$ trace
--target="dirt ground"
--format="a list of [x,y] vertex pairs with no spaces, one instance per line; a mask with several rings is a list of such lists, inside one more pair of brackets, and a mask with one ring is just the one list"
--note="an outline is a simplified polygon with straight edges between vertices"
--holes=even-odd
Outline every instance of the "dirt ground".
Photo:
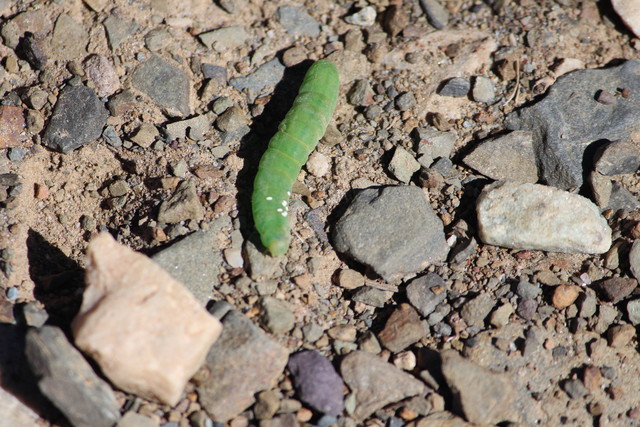
[[[45,23],[33,23],[44,31],[65,13],[85,30],[86,55],[97,52],[112,61],[120,86],[116,93],[131,88],[132,73],[141,58],[153,54],[172,62],[190,78],[190,117],[208,113],[217,98],[227,97],[249,126],[249,134],[225,142],[213,115],[204,139],[165,140],[161,148],[126,144],[117,148],[100,139],[68,153],[59,153],[41,146],[42,126],[25,141],[26,155],[19,161],[8,160],[9,150],[0,150],[0,173],[17,172],[22,189],[0,209],[0,244],[4,268],[0,278],[4,296],[12,287],[19,291],[14,303],[57,300],[56,308],[77,302],[78,288],[38,290],[39,280],[84,268],[85,249],[93,233],[107,229],[123,244],[151,255],[192,231],[208,228],[211,221],[221,220],[220,248],[237,248],[245,239],[254,239],[247,192],[262,152],[283,113],[278,94],[268,88],[254,100],[225,82],[213,86],[202,74],[201,63],[224,67],[230,79],[249,75],[273,57],[281,58],[294,48],[299,58],[315,60],[345,49],[356,55],[353,64],[341,77],[340,97],[329,133],[316,149],[329,159],[330,173],[316,177],[303,168],[293,194],[293,241],[279,276],[277,296],[292,304],[298,327],[281,340],[289,349],[318,348],[331,359],[339,356],[329,342],[306,343],[300,328],[312,321],[326,330],[343,323],[355,325],[360,335],[385,321],[390,307],[404,299],[399,292],[384,310],[351,301],[336,283],[336,272],[347,267],[366,273],[365,268],[338,255],[318,231],[331,232],[336,212],[363,184],[392,185],[400,183],[387,168],[395,146],[402,146],[415,155],[414,128],[434,125],[457,134],[452,157],[458,176],[438,191],[428,190],[431,205],[444,224],[446,236],[474,233],[474,200],[457,185],[473,172],[459,160],[477,141],[504,129],[504,116],[541,96],[555,79],[563,60],[575,60],[585,68],[597,68],[638,56],[640,43],[614,13],[608,1],[574,0],[497,0],[492,5],[476,0],[440,0],[451,15],[447,26],[439,30],[430,25],[418,1],[362,0],[353,2],[324,0],[301,2],[237,0],[232,14],[210,0],[138,0],[0,1],[0,27],[23,11],[39,11]],[[636,425],[640,401],[639,358],[634,340],[623,349],[604,348],[596,364],[616,367],[618,382],[610,381],[626,392],[616,399],[604,386],[589,401],[572,399],[562,389],[558,378],[568,378],[591,359],[588,353],[577,351],[561,361],[541,359],[513,368],[520,384],[537,384],[536,397],[544,425]],[[494,296],[501,283],[514,284],[523,276],[542,282],[552,274],[559,283],[570,283],[586,271],[605,277],[629,275],[623,266],[606,268],[604,256],[555,254],[529,250],[525,254],[481,244],[462,269],[447,263],[429,268],[442,276],[458,295],[488,292]],[[473,336],[479,344],[467,351],[476,364],[502,370],[510,363],[506,352],[489,357],[496,339],[514,340],[533,324],[541,330],[538,339],[577,348],[606,336],[597,327],[597,315],[579,332],[570,331],[570,315],[552,308],[531,322],[514,315],[507,329],[495,329],[488,325],[479,331],[457,330],[445,337],[435,334],[422,340],[418,346],[436,350],[464,348],[463,342]],[[83,56],[51,61],[43,70],[35,70],[6,43],[0,45],[0,100],[17,94],[26,109],[37,110],[47,124],[62,84],[77,75],[84,81]],[[157,222],[158,207],[171,193],[180,179],[193,179],[205,211],[204,218],[173,225]],[[166,114],[144,94],[127,113],[108,117],[108,122],[124,142],[130,140],[143,123],[163,128],[179,119]],[[257,296],[236,289],[237,283],[250,277],[244,267],[232,267],[224,257],[212,299],[224,299],[252,317]],[[435,93],[448,78],[486,76],[495,83],[496,101],[492,105]],[[289,35],[276,18],[276,9],[284,4],[302,7],[322,26],[319,37]],[[209,30],[240,25],[248,35],[237,44],[206,47],[197,36]],[[366,105],[353,105],[347,100],[355,80],[364,79],[373,90],[370,96],[382,109],[375,118],[366,118]],[[109,15],[135,25],[118,46],[113,47],[102,24]],[[348,23],[344,18],[369,5],[377,11],[377,22],[365,27]],[[404,91],[414,94],[416,104],[402,111],[387,104]],[[43,89],[49,98],[39,110],[27,105],[30,88]],[[108,192],[110,183],[124,179],[129,190],[117,200]],[[369,274],[366,283],[375,288],[395,290],[404,283],[387,283]],[[149,49],[149,32],[161,30],[167,33],[160,48]],[[640,193],[636,176],[626,182],[632,193]],[[391,7],[399,9],[399,22],[388,22]],[[167,422],[170,412],[155,411],[158,422]],[[320,220],[313,223],[304,215],[313,208]],[[74,313],[72,308],[59,314],[61,323]],[[369,425],[382,423],[375,414]],[[423,185],[417,173],[411,182]],[[593,410],[594,401],[605,409]]]

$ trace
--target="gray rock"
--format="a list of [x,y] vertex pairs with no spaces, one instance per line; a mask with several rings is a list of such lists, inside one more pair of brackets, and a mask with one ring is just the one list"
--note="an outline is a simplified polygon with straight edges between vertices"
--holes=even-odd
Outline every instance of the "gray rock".
[[609,176],[624,174],[632,174],[636,172],[640,166],[640,144],[629,138],[621,140],[614,141],[604,146],[596,156],[597,157],[594,165],[596,171],[604,175]]
[[412,306],[416,308],[423,317],[426,317],[434,311],[437,305],[444,301],[447,295],[447,286],[444,280],[440,276],[435,273],[430,272],[423,276],[421,276],[410,281],[406,288],[407,297]]
[[637,280],[640,280],[640,239],[638,239],[633,242],[629,254],[629,259],[630,269],[632,273]]
[[369,188],[358,193],[334,228],[333,235],[336,250],[349,256],[362,263],[370,266],[380,276],[389,281],[424,269],[427,265],[443,261],[446,257],[449,249],[445,241],[442,223],[435,214],[419,188],[408,186]]
[[476,76],[473,81],[472,94],[472,99],[477,102],[481,102],[487,104],[493,104],[496,99],[496,89],[494,84],[492,80],[487,77],[481,76]]
[[276,12],[276,18],[289,34],[296,36],[302,36],[317,37],[320,33],[320,24],[312,17],[308,14],[304,8],[292,6],[279,6]]
[[626,307],[627,311],[627,315],[629,320],[632,324],[636,325],[640,324],[640,299],[636,299],[628,302]]
[[277,276],[282,273],[281,264],[282,257],[272,257],[260,251],[251,241],[247,240],[245,244],[245,259],[248,265],[248,269],[250,276],[253,280],[269,279]]
[[177,280],[185,285],[196,298],[200,302],[204,305],[211,299],[213,289],[218,286],[219,267],[222,263],[222,256],[217,240],[217,234],[221,231],[213,227],[207,230],[194,232],[168,247],[163,249],[152,256],[152,260],[163,268]]
[[223,319],[223,328],[221,336],[210,349],[204,367],[196,376],[197,389],[201,404],[214,420],[223,423],[237,415],[254,403],[254,393],[270,388],[285,368],[288,358],[288,350],[270,338],[250,321],[247,317],[233,309]]
[[439,3],[438,0],[420,0],[420,4],[424,12],[427,16],[428,22],[434,27],[439,30],[443,29],[447,24],[450,17],[448,10]]
[[76,59],[82,59],[87,55],[86,46],[88,42],[88,35],[84,28],[68,15],[63,13],[57,18],[52,36],[49,44],[48,55],[51,59],[61,61],[68,61]]
[[524,277],[520,279],[520,280],[517,286],[516,293],[518,296],[524,299],[535,299],[540,295],[542,291],[539,286],[531,283]]
[[308,350],[296,353],[289,358],[288,368],[292,375],[294,386],[298,395],[301,400],[317,411],[322,413],[336,416],[340,414],[344,408],[343,399],[343,389],[344,385],[342,380],[329,360],[317,351],[313,350]]
[[474,326],[483,327],[485,319],[493,309],[495,305],[495,300],[488,293],[481,293],[481,294],[466,302],[460,311],[461,316],[469,326]]
[[356,396],[356,406],[353,415],[356,422],[361,422],[374,412],[390,403],[397,402],[405,398],[423,393],[427,389],[423,383],[410,375],[370,353],[362,351],[353,351],[342,360],[340,367],[342,378]]
[[515,131],[508,134],[487,139],[475,147],[472,152],[466,155],[463,160],[466,165],[486,176],[495,180],[505,180],[534,183],[538,181],[538,171],[536,163],[536,158],[533,148],[533,140],[532,133],[528,131]]
[[164,110],[164,112],[170,116],[176,116],[180,117],[190,114],[190,78],[179,68],[159,57],[154,55],[135,69],[132,75],[132,87],[147,95],[155,103]]
[[28,326],[39,328],[43,326],[47,321],[49,316],[45,309],[40,307],[34,302],[30,302],[25,304],[22,308],[22,312],[25,321]]
[[598,318],[594,331],[599,334],[603,334],[609,327],[620,313],[616,307],[609,305],[600,304],[598,307]]
[[219,52],[222,52],[228,49],[233,49],[241,46],[247,42],[249,36],[244,27],[239,25],[237,26],[233,26],[217,29],[199,34],[198,37],[202,43],[210,49],[214,49]]
[[444,82],[439,89],[437,93],[442,96],[459,97],[463,97],[467,96],[471,87],[470,82],[468,78],[459,77],[455,77]]
[[538,307],[538,302],[534,299],[523,299],[518,305],[516,311],[517,314],[524,319],[529,320],[533,319],[537,311]]
[[608,90],[615,93],[618,88],[627,88],[633,93],[640,92],[639,60],[629,60],[621,65],[605,69],[577,71],[560,77],[548,91],[544,99],[531,106],[522,108],[508,116],[506,124],[509,129],[527,129],[533,132],[534,148],[538,158],[541,176],[547,184],[564,189],[578,188],[582,185],[583,175],[583,159],[588,156],[594,143],[604,140],[614,141],[627,138],[640,128],[640,97],[634,96],[619,99],[614,105],[601,104],[595,100],[595,95],[598,90]]
[[562,252],[605,253],[611,245],[611,231],[605,219],[601,217],[597,206],[584,197],[554,188],[536,184],[504,182],[498,182],[485,187],[478,199],[477,210],[480,237],[484,243],[516,249],[529,249]]
[[272,297],[263,297],[260,302],[261,309],[260,318],[262,325],[274,334],[283,334],[293,329],[295,322],[295,317],[288,303],[282,300]]
[[115,50],[125,39],[136,31],[139,27],[133,22],[122,19],[122,17],[117,17],[113,15],[109,15],[103,23],[105,28],[110,47]]
[[375,307],[383,307],[388,300],[393,296],[392,292],[379,289],[368,286],[362,286],[357,289],[353,294],[351,298],[354,301],[359,302]]
[[472,256],[476,252],[478,245],[476,239],[472,237],[473,238],[464,238],[460,239],[459,243],[453,248],[449,255],[449,260],[453,263],[459,264],[463,263]]
[[496,373],[463,358],[455,350],[448,350],[441,353],[442,365],[442,372],[449,388],[452,392],[455,406],[459,408],[469,422],[480,424],[496,424],[508,421],[519,422],[520,418],[515,399],[516,395],[515,388],[511,378],[506,374]]
[[405,92],[396,97],[394,101],[396,106],[399,111],[404,111],[408,110],[412,108],[416,105],[416,98],[412,92]]
[[203,63],[201,68],[204,79],[213,79],[221,83],[226,83],[228,79],[228,75],[227,71],[225,67],[215,65],[206,63]]
[[401,146],[397,146],[391,159],[389,165],[390,172],[400,181],[404,183],[408,183],[415,172],[416,172],[420,169],[420,165],[410,153]]
[[217,127],[224,132],[232,132],[236,131],[242,127],[247,125],[248,121],[243,110],[237,106],[232,106],[219,116],[216,122]]
[[640,208],[640,201],[628,190],[618,182],[612,182],[611,192],[606,209],[612,209],[615,211],[622,209],[630,211]]
[[413,133],[414,140],[417,142],[416,150],[419,156],[419,161],[424,167],[429,167],[434,160],[440,158],[449,158],[454,147],[457,138],[455,134],[450,132],[442,132],[432,128],[416,128]]
[[588,390],[585,387],[581,381],[577,379],[572,379],[564,382],[562,386],[565,392],[573,399],[580,399],[584,397],[589,394]]
[[273,88],[282,79],[285,68],[276,57],[262,65],[250,75],[231,79],[229,82],[238,92],[246,91],[249,99],[252,103],[266,88]]
[[70,344],[64,334],[59,328],[51,326],[45,326],[39,329],[30,329],[27,333],[25,352],[32,370],[38,378],[38,385],[43,394],[47,396],[74,426],[98,426],[111,427],[120,417],[119,406],[111,389],[107,382],[98,377],[89,364],[82,356],[80,352]]
[[584,293],[579,296],[577,301],[577,305],[579,309],[579,316],[586,319],[592,317],[596,312],[598,303],[596,297]]
[[355,82],[349,91],[347,98],[349,103],[352,105],[363,106],[371,106],[374,101],[373,99],[374,93],[367,79],[360,79]]
[[180,183],[170,197],[162,202],[159,208],[158,221],[164,223],[178,223],[189,219],[200,220],[204,218],[204,208],[201,203],[199,198],[193,181],[188,180]]
[[94,141],[100,137],[108,116],[108,111],[93,90],[83,85],[77,86],[67,86],[62,90],[54,108],[51,118],[43,136],[43,145],[61,152],[66,153]]
[[383,346],[395,353],[399,352],[427,336],[429,331],[417,312],[410,304],[403,303],[395,310],[387,320],[384,328],[378,335],[378,339]]

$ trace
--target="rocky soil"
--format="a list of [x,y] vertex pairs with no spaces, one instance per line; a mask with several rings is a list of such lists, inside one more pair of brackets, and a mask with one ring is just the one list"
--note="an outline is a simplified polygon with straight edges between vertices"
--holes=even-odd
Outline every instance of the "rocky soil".
[[[636,334],[640,319],[640,61],[640,10],[633,0],[361,0],[357,1],[167,0],[0,0],[0,426],[291,426],[638,425],[640,416],[640,359]],[[266,256],[252,225],[250,197],[259,159],[288,109],[312,60],[333,60],[340,72],[340,94],[332,123],[295,182],[289,208],[293,239],[285,257]]]

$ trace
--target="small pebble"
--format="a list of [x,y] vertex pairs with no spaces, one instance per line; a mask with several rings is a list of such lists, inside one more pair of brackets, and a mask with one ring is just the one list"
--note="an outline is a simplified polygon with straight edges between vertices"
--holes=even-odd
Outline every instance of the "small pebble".
[[19,292],[17,287],[11,287],[6,290],[6,296],[9,301],[13,301],[17,300],[18,296],[19,296]]
[[616,103],[616,100],[614,95],[609,92],[605,90],[600,90],[596,95],[596,101],[602,104],[607,105],[611,105]]
[[469,79],[460,77],[456,77],[448,80],[443,84],[437,92],[440,96],[461,97],[467,96],[471,87]]
[[552,298],[552,304],[558,309],[563,309],[573,304],[577,298],[580,292],[580,287],[573,285],[560,285],[555,288]]

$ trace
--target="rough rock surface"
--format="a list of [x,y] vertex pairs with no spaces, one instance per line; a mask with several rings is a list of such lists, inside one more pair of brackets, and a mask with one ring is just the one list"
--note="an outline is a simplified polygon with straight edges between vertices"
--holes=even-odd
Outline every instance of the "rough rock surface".
[[516,249],[532,249],[561,252],[605,253],[611,245],[611,231],[605,219],[601,217],[598,208],[589,200],[581,196],[553,188],[537,184],[505,182],[498,182],[484,187],[477,203],[477,212],[480,237],[484,243]]
[[158,216],[158,221],[165,223],[176,223],[187,220],[192,219],[198,220],[203,218],[204,214],[204,209],[198,197],[195,185],[193,181],[188,180],[180,183],[175,190],[173,194],[160,205]]
[[444,261],[449,249],[444,239],[443,225],[435,214],[419,188],[410,186],[396,186],[394,187],[372,188],[361,191],[353,200],[334,228],[333,236],[336,249],[373,268],[374,271],[388,281],[419,271],[429,264]]
[[635,173],[640,165],[640,143],[636,142],[629,138],[612,142],[603,147],[598,153],[594,166],[596,171],[603,175],[610,176],[622,174],[631,174]]
[[533,147],[532,133],[528,131],[515,131],[506,135],[490,138],[482,142],[470,153],[464,157],[464,163],[487,177],[497,180],[505,180],[534,183],[538,181],[538,170],[536,164],[536,158]]
[[344,380],[356,397],[357,404],[354,414],[356,421],[361,421],[367,418],[372,413],[390,403],[396,402],[408,397],[423,393],[426,389],[425,385],[420,381],[390,364],[385,362],[375,355],[362,351],[354,351],[345,357],[341,363],[340,370]]
[[519,109],[507,118],[506,124],[509,129],[527,129],[532,131],[534,148],[539,162],[541,178],[548,184],[563,189],[581,188],[583,181],[583,169],[584,159],[594,155],[600,141],[607,140],[612,141],[627,138],[640,129],[640,97],[634,96],[615,98],[612,104],[604,104],[595,100],[599,91],[617,92],[619,88],[626,88],[635,94],[640,93],[640,60],[629,60],[618,66],[604,69],[588,70],[581,70],[560,77],[548,91],[544,99],[531,106]]
[[56,150],[66,153],[94,141],[100,137],[108,116],[108,111],[93,90],[83,85],[77,86],[66,86],[62,91],[56,103],[52,116],[43,136],[43,145]]
[[269,388],[285,368],[288,358],[288,350],[270,338],[241,313],[232,309],[222,318],[223,330],[220,337],[207,354],[205,366],[197,374],[195,379],[198,384],[198,393],[203,407],[216,421],[225,422],[237,415],[254,403],[254,395],[258,392]]
[[640,37],[640,3],[633,0],[611,0],[611,4],[616,12],[631,31],[638,37]]
[[127,391],[171,405],[176,405],[187,382],[204,361],[209,349],[221,332],[220,322],[206,312],[199,302],[178,282],[147,257],[118,244],[108,233],[101,233],[91,241],[87,253],[86,287],[81,308],[72,325],[76,345],[93,358],[100,366],[104,374],[117,386]]
[[507,375],[492,372],[461,357],[455,350],[449,350],[441,353],[442,363],[442,372],[448,385],[454,396],[454,401],[469,422],[481,424],[495,424],[506,421],[520,421],[514,400],[514,386]]
[[39,329],[31,329],[27,334],[25,353],[33,371],[39,379],[38,384],[40,389],[61,411],[74,426],[98,426],[111,427],[120,417],[119,406],[109,384],[98,376],[76,348],[70,344],[63,332],[59,328],[51,326],[45,326]]
[[190,82],[189,78],[181,69],[169,62],[155,55],[137,67],[132,76],[132,86],[144,93],[149,97],[170,116],[187,116],[190,112]]

